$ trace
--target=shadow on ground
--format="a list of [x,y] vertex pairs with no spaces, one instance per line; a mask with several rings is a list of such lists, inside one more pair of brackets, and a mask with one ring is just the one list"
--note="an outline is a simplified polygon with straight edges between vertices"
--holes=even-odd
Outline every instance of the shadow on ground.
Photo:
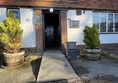
[[5,66],[5,63],[3,58],[3,54],[0,53],[0,68],[4,69],[3,66]]
[[[41,56],[39,55],[30,55],[32,56],[27,56],[24,63],[16,67],[11,68],[13,67],[7,67],[3,66],[3,68],[0,68],[0,83],[10,83],[8,82],[15,83],[27,83],[31,82],[31,81],[35,83],[36,81],[37,76],[38,74],[41,61]],[[2,59],[1,61],[1,55],[0,58],[0,67],[2,67],[3,63]]]
[[106,75],[101,76],[97,75],[97,76],[90,80],[86,81],[86,83],[118,83],[118,77],[116,77],[112,75],[108,75],[104,76]]
[[[69,82],[65,79],[61,79],[63,80],[54,80],[42,82],[35,82],[38,83],[67,83]],[[36,83],[34,82],[28,82],[31,83]]]
[[36,79],[37,79],[38,74],[40,66],[41,60],[41,58],[38,58],[38,59],[31,61],[31,65],[33,73]]

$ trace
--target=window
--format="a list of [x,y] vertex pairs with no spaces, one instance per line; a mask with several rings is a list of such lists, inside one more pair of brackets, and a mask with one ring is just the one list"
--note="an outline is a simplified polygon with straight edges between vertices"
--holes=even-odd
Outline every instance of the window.
[[108,14],[108,32],[113,32],[113,14]]
[[118,14],[115,14],[115,32],[118,32]]
[[98,31],[101,33],[116,33],[117,32],[118,34],[118,14],[116,13],[105,13],[93,12],[93,23],[97,25],[98,27]]
[[99,16],[99,13],[95,13],[94,15],[93,13],[93,19],[94,17],[93,21],[97,26],[99,31],[100,31],[99,24],[99,18],[98,20]]
[[14,13],[16,15],[16,19],[17,17],[20,21],[20,13],[19,9],[8,9],[8,13],[10,11]]
[[106,14],[105,13],[101,13],[100,16],[100,32],[106,32]]

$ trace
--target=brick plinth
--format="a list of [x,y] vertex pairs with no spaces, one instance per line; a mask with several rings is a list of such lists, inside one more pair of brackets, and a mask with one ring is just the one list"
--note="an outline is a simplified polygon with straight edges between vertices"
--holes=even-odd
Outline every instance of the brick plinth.
[[[43,33],[42,22],[39,24],[35,24],[36,36],[36,52],[43,52]],[[40,16],[41,21],[42,19],[42,11],[40,10],[34,10],[34,13],[35,17]]]
[[[113,43],[109,44],[100,44],[100,47],[102,51],[105,51],[109,53],[118,54],[118,43]],[[86,47],[83,45],[79,45],[77,46],[78,48],[81,52],[82,53],[84,48]]]
[[61,40],[62,46],[62,50],[65,54],[65,51],[67,47],[66,43],[67,41],[67,11],[63,10],[61,12]]
[[31,53],[35,53],[36,52],[36,48],[22,48],[21,50],[25,51],[26,54]]

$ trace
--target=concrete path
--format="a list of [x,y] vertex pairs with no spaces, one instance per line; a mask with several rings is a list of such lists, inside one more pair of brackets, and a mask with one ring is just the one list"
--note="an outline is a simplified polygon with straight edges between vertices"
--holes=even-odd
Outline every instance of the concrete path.
[[116,59],[105,57],[101,57],[101,60],[97,61],[91,61],[83,59],[71,60],[70,62],[73,67],[75,70],[75,71],[78,75],[79,76],[85,80],[85,83],[118,83],[118,59]]
[[[60,51],[46,51],[43,56],[39,72],[37,79],[37,83],[47,82],[49,83],[51,80],[51,83],[55,81],[57,81],[55,82],[62,81],[63,79],[64,83],[71,79],[76,79],[76,81],[77,83],[81,83],[81,80],[76,74],[67,60],[64,54]],[[71,81],[72,83],[72,80]],[[78,81],[80,82],[77,82]]]

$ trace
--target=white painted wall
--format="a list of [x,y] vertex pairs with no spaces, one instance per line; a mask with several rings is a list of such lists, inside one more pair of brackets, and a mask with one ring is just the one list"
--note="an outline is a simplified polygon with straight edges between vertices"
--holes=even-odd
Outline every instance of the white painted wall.
[[118,43],[118,34],[100,34],[100,40],[102,44],[108,43],[106,44],[111,43]]
[[21,22],[21,26],[24,31],[23,32],[22,46],[24,48],[32,47],[36,47],[36,40],[35,33],[34,20],[34,16],[33,9],[24,8],[20,8],[20,14]]
[[[76,15],[76,11],[74,10],[68,10],[67,15],[67,25],[68,37],[68,41],[73,41],[77,42],[77,45],[83,45],[84,44],[83,41],[83,30],[86,25],[91,26],[92,26],[93,22],[92,21],[92,11],[86,11],[84,15],[82,12],[82,15]],[[106,44],[111,43],[118,43],[118,34],[100,34],[100,38],[101,44],[103,44],[108,43]],[[79,20],[80,24],[80,27],[78,28],[70,28],[69,25],[69,19],[74,20]]]
[[[24,30],[23,33],[22,44],[22,48],[36,47],[36,39],[35,35],[34,20],[34,16],[33,9],[25,8],[20,8],[20,15],[21,25],[20,25],[23,30]],[[1,22],[5,19],[6,15],[6,8],[0,8],[0,22]]]
[[[92,12],[90,11],[86,11],[84,15],[82,12],[82,15],[76,15],[76,10],[69,10],[67,13],[67,25],[68,39],[69,42],[74,41],[78,42],[77,43],[77,45],[83,45],[84,44],[83,41],[83,30],[86,25],[91,26],[92,24]],[[80,26],[77,28],[70,28],[69,19],[74,20],[78,20],[80,22]]]
[[0,22],[1,22],[5,19],[6,15],[6,8],[0,8]]

